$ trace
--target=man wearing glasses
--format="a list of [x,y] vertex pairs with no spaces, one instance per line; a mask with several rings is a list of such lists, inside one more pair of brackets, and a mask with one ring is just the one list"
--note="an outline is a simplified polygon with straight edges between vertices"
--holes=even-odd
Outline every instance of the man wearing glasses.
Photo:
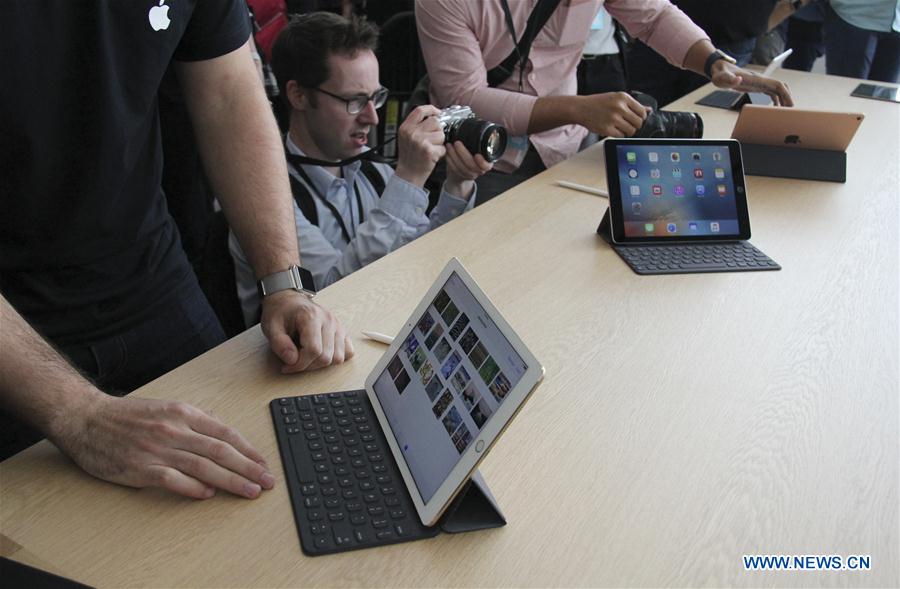
[[[390,166],[365,160],[345,161],[366,151],[369,132],[378,124],[377,108],[383,105],[389,92],[379,84],[379,65],[374,52],[378,36],[377,27],[359,18],[348,19],[329,13],[319,12],[300,16],[281,32],[273,48],[272,63],[282,97],[290,111],[286,148],[295,203],[294,212],[304,267],[310,271],[319,290],[470,209],[474,205],[475,179],[492,168],[480,155],[472,156],[460,143],[444,145],[444,134],[435,117],[439,112],[433,105],[416,108],[398,129],[399,158],[395,172]],[[230,244],[235,263],[238,288],[246,323],[256,323],[259,311],[259,298],[253,272],[233,235]],[[428,195],[423,186],[438,160],[447,157],[447,177],[434,210],[427,216]],[[324,165],[297,162],[298,156],[318,160]]]

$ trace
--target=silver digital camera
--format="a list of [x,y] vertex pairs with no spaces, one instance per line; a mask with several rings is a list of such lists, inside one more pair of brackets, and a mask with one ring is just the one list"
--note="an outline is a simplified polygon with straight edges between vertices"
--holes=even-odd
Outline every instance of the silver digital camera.
[[453,105],[442,110],[437,118],[442,127],[445,137],[445,142],[461,141],[468,151],[473,154],[480,154],[489,162],[494,162],[502,156],[506,149],[508,135],[505,127],[476,117],[475,114],[469,106]]

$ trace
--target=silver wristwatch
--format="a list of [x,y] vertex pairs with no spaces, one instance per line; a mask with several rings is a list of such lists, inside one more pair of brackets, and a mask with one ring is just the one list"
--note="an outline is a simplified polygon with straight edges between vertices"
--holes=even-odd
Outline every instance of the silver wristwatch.
[[261,279],[258,284],[260,295],[264,297],[280,291],[291,289],[306,295],[311,298],[315,296],[316,292],[312,276],[309,271],[297,265],[294,265],[286,270],[274,273],[266,276]]

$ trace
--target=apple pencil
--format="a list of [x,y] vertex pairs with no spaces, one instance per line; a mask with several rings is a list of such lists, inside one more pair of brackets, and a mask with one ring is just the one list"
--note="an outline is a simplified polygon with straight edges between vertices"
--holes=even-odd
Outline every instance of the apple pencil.
[[763,77],[767,77],[771,76],[774,72],[792,53],[792,49],[789,48],[785,51],[772,59],[770,63],[763,72],[762,75]]
[[608,192],[604,190],[561,180],[556,182],[557,185],[574,190],[598,196],[605,198],[609,198]]
[[378,332],[370,331],[361,331],[362,334],[369,339],[385,344],[390,345],[394,341],[394,337],[384,334]]

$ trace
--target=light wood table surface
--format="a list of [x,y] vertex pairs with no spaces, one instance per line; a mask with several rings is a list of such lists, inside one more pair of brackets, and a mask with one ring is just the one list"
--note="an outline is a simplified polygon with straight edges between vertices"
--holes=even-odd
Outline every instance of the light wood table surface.
[[[0,554],[96,586],[392,586],[896,586],[900,583],[898,385],[898,222],[900,105],[849,97],[855,80],[780,71],[801,107],[864,112],[866,117],[849,150],[847,184],[750,177],[748,188],[754,244],[784,266],[780,272],[642,277],[634,274],[595,233],[607,201],[552,185],[558,179],[605,187],[605,172],[598,145],[324,290],[319,301],[339,315],[355,336],[364,329],[395,333],[450,256],[459,257],[546,367],[546,379],[480,468],[510,523],[503,528],[317,558],[302,555],[284,480],[255,502],[221,494],[210,501],[193,501],[155,490],[134,490],[92,479],[45,442],[0,464]],[[359,388],[385,346],[359,338],[352,362],[310,374],[281,376],[257,327],[137,391],[136,395],[189,401],[240,429],[267,456],[277,478],[283,474],[266,403],[279,396]],[[871,571],[750,572],[743,569],[743,554],[871,555]],[[692,105],[710,89],[703,88],[669,108],[702,112],[709,137],[728,137],[738,114]]]

